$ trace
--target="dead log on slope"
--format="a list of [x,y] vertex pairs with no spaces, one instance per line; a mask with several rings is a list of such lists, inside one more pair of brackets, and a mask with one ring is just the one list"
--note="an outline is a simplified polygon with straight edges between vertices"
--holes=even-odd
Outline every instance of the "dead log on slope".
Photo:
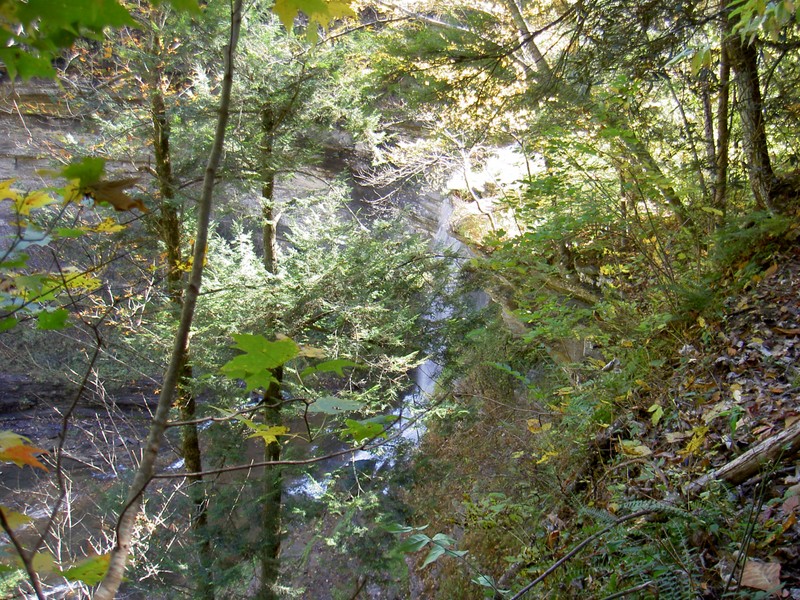
[[765,465],[771,462],[792,457],[800,450],[800,420],[788,428],[753,447],[740,456],[690,484],[687,489],[687,493],[691,495],[698,493],[712,481],[720,480],[733,485],[739,485],[760,472]]

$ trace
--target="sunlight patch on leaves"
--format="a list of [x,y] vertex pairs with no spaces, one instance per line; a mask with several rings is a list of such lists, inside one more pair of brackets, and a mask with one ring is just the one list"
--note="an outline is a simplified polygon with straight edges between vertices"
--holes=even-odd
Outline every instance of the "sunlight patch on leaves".
[[96,585],[103,579],[108,569],[111,553],[86,558],[76,563],[71,567],[60,571],[60,574],[71,581],[80,581],[89,585]]

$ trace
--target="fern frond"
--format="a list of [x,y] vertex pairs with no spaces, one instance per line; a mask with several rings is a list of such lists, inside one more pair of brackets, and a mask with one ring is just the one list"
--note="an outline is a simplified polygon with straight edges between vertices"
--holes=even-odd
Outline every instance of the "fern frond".
[[694,516],[689,512],[679,507],[663,502],[652,500],[635,500],[621,504],[621,508],[628,512],[636,512],[644,510],[649,510],[671,516],[686,519],[690,519]]

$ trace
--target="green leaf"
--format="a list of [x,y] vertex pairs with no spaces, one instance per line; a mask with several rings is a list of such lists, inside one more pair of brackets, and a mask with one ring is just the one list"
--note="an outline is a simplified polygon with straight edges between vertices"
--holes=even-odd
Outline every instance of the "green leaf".
[[664,415],[664,410],[662,406],[658,404],[653,404],[647,409],[651,414],[651,421],[653,426],[656,426]]
[[308,406],[308,412],[319,413],[334,415],[343,412],[353,411],[361,409],[363,405],[353,400],[337,398],[330,396],[326,396],[317,399]]
[[4,506],[0,506],[0,510],[3,514],[8,524],[12,531],[24,525],[33,522],[32,518],[24,514],[12,510]]
[[439,558],[445,554],[446,550],[443,546],[439,545],[432,545],[430,550],[423,562],[420,568],[423,568],[439,559]]
[[397,534],[409,533],[413,531],[421,531],[427,528],[428,525],[417,527],[408,526],[397,523],[392,523],[385,526],[386,531],[390,533]]
[[[173,6],[177,11],[182,12],[186,12],[192,14],[201,14],[201,10],[197,0],[167,0],[169,4]],[[163,3],[159,1],[153,3],[157,5]]]
[[276,368],[284,364],[299,355],[299,348],[293,340],[287,339],[272,341],[267,340],[264,336],[260,335],[244,334],[233,334],[233,337],[236,342],[235,347],[244,352],[260,356],[266,362],[261,368]]
[[236,357],[221,367],[221,371],[231,379],[242,379],[248,384],[247,391],[261,387],[265,388],[277,381],[272,371],[298,355],[300,351],[296,343],[289,339],[270,341],[261,335],[243,334],[234,334],[235,347],[246,353]]
[[84,157],[79,162],[73,161],[61,171],[61,176],[67,179],[78,179],[80,188],[88,187],[100,180],[103,174],[105,166],[105,159],[100,158]]
[[279,383],[275,376],[270,371],[266,370],[260,372],[254,373],[240,377],[247,383],[246,391],[249,392],[259,388],[266,389],[275,383]]
[[0,262],[0,268],[5,269],[15,269],[20,268],[26,266],[29,259],[29,255],[25,253],[21,253],[17,254],[15,253],[5,260]]
[[397,551],[404,553],[411,553],[419,551],[427,545],[431,540],[427,535],[419,533],[412,535],[397,546]]
[[55,234],[60,237],[69,238],[75,238],[80,237],[86,234],[86,230],[78,228],[55,228]]
[[724,212],[716,208],[705,206],[701,207],[701,209],[705,212],[712,214],[716,216],[724,216]]
[[435,543],[441,544],[445,546],[451,546],[455,543],[455,539],[443,533],[437,533],[432,540]]
[[37,319],[37,329],[42,330],[59,330],[67,327],[67,319],[69,315],[69,311],[63,308],[59,308],[51,311],[44,311],[39,313]]
[[381,437],[385,439],[388,435],[384,428],[383,424],[369,420],[361,421],[356,421],[348,418],[345,422],[346,426],[345,434],[352,435],[357,444],[369,439]]
[[68,569],[61,571],[61,575],[71,581],[80,581],[89,585],[96,585],[104,578],[109,566],[110,554],[105,554],[85,559],[77,563]]
[[473,582],[484,587],[495,589],[495,584],[492,578],[485,575],[481,575],[472,580]]
[[28,80],[34,77],[49,79],[55,77],[56,72],[52,65],[51,60],[49,55],[37,56],[21,50],[17,47],[0,48],[0,59],[6,66],[10,80],[14,80],[18,76],[24,80]]
[[1,319],[0,320],[0,332],[6,331],[11,329],[18,324],[18,318],[11,316]]
[[346,367],[361,367],[362,365],[346,359],[336,359],[322,362],[316,365],[310,366],[302,370],[300,374],[301,378],[304,378],[309,375],[315,373],[333,372],[342,378],[344,375],[343,369]]

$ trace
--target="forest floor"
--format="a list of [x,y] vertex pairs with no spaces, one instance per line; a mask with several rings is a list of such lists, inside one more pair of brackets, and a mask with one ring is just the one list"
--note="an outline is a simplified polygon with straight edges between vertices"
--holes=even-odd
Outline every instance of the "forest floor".
[[[611,522],[640,506],[663,505],[681,510],[692,524],[682,529],[664,518],[624,525],[618,542],[604,536],[567,560],[549,579],[560,581],[537,591],[549,597],[619,597],[608,592],[643,586],[625,597],[663,597],[660,568],[683,572],[694,597],[800,597],[800,459],[790,450],[763,464],[756,474],[732,485],[696,484],[704,477],[800,422],[800,249],[785,246],[744,283],[730,281],[741,273],[735,264],[718,288],[735,290],[720,298],[714,310],[682,316],[680,331],[669,333],[674,354],[660,357],[633,394],[617,398],[614,423],[583,431],[546,409],[515,382],[502,387],[498,371],[481,366],[456,381],[455,407],[448,418],[432,425],[416,464],[416,485],[406,497],[417,513],[414,525],[428,525],[430,533],[446,532],[467,557],[434,562],[411,577],[419,598],[480,598],[491,583],[519,589],[598,531],[597,517]],[[558,387],[551,387],[551,394],[570,394],[582,386]],[[620,577],[640,575],[614,588],[615,569]],[[419,568],[427,553],[420,551],[415,565]],[[502,336],[494,336],[492,345],[503,345]],[[592,382],[584,383],[591,399]]]

